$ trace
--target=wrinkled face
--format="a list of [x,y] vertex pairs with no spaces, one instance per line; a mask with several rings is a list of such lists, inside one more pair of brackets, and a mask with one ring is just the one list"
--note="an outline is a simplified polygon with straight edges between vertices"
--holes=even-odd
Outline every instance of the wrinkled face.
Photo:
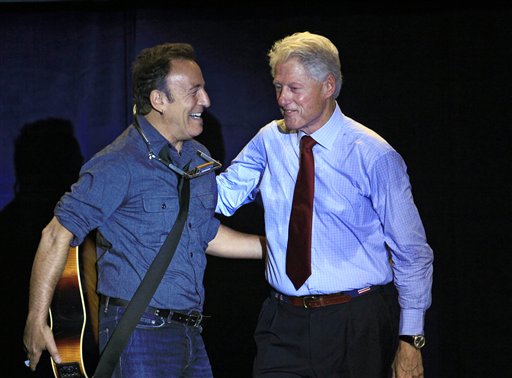
[[307,133],[311,134],[327,122],[331,115],[333,109],[329,106],[332,102],[331,98],[333,91],[333,79],[330,75],[324,82],[318,82],[311,77],[300,62],[296,58],[292,58],[287,61],[279,63],[275,66],[274,84],[276,92],[277,102],[283,115],[286,127],[291,130],[302,130]]
[[203,129],[203,120],[201,117],[203,111],[210,106],[210,100],[205,88],[205,83],[200,68],[196,62],[187,60],[178,60],[173,62],[173,67],[171,72],[166,81],[173,98],[165,102],[163,113],[165,119],[166,127],[172,135],[178,141],[182,141],[194,138],[202,133]]

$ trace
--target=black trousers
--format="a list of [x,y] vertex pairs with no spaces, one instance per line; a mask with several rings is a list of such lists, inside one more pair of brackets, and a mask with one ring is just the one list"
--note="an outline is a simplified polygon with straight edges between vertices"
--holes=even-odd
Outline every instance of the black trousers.
[[375,291],[353,299],[350,302],[313,309],[307,309],[293,306],[270,297],[264,301],[254,336],[257,346],[257,351],[254,363],[253,377],[277,378],[306,377],[329,378],[382,378],[391,377],[391,367],[398,344],[399,308],[396,289],[391,283]]

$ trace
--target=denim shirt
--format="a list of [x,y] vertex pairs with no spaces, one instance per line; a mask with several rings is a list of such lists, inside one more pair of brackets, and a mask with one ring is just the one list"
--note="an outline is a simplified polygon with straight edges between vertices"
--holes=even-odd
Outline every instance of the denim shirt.
[[[112,143],[98,153],[82,167],[79,179],[57,204],[55,214],[61,224],[74,234],[73,245],[79,245],[90,231],[97,229],[99,236],[97,243],[98,263],[98,292],[104,295],[130,300],[175,222],[179,210],[178,175],[156,159],[150,159],[146,145],[135,127],[131,125]],[[206,265],[205,248],[217,233],[219,222],[214,216],[217,197],[217,191],[214,172],[190,180],[190,202],[188,216],[180,241],[172,260],[150,304],[155,307],[179,310],[193,310],[202,311],[204,300],[203,278]],[[174,165],[181,168],[187,165],[192,168],[205,162],[198,154],[197,150],[210,154],[203,145],[194,140],[184,141],[180,154],[171,146],[171,158]],[[157,154],[167,142],[143,117],[138,117],[139,123],[153,150]]]

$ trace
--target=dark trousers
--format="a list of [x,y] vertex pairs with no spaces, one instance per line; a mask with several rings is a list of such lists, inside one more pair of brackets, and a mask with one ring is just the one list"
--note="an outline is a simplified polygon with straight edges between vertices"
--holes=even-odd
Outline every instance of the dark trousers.
[[391,377],[391,367],[398,344],[399,307],[396,290],[391,283],[375,291],[353,299],[350,302],[313,309],[297,307],[280,301],[273,297],[267,298],[263,305],[255,332],[257,348],[253,372],[254,377],[277,378],[306,377],[329,378],[380,378]]

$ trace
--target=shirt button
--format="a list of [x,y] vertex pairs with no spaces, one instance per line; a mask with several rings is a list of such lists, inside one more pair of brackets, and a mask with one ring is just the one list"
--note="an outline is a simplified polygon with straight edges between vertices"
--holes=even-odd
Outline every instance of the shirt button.
[[161,204],[161,209],[166,209],[166,204],[164,203]]

